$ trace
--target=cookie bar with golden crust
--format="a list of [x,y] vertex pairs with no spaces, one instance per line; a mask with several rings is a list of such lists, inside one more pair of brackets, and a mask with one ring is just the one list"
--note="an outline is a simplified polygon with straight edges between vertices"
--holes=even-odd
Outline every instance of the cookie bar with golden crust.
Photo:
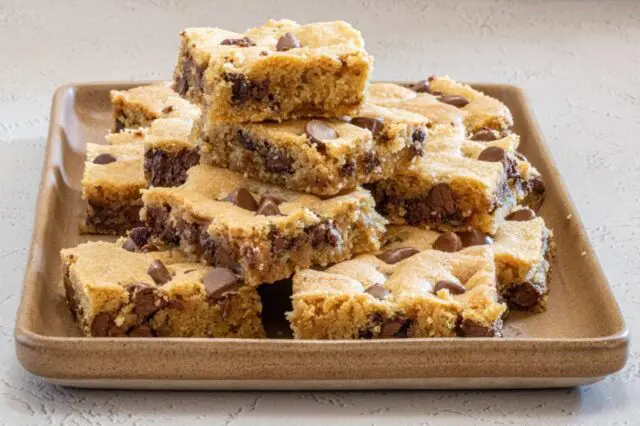
[[498,100],[483,93],[467,85],[455,81],[447,76],[441,77],[432,76],[425,80],[417,82],[407,87],[389,83],[375,83],[370,86],[369,102],[384,106],[409,110],[426,116],[433,122],[433,135],[452,136],[459,136],[462,131],[472,140],[491,141],[505,136],[510,130],[513,125],[513,117],[508,107]]
[[137,143],[144,147],[144,176],[150,186],[170,187],[181,185],[186,179],[187,170],[199,163],[200,157],[198,145],[190,137],[194,121],[181,118],[162,118],[152,121],[149,127],[143,127],[135,129],[125,129],[118,133],[109,134],[106,138],[108,143],[113,145]]
[[361,189],[331,198],[324,199],[252,180],[230,170],[200,165],[190,169],[185,184],[175,188],[151,188],[143,192],[144,209],[140,212],[150,232],[149,243],[159,247],[180,246],[183,251],[194,255],[207,264],[231,268],[239,274],[247,284],[255,285],[290,277],[296,270],[316,264],[324,266],[347,259],[359,253],[375,250],[379,247],[386,221],[375,211],[373,198],[369,192]]
[[390,179],[379,181],[369,186],[376,200],[378,210],[393,224],[424,225],[434,229],[464,231],[471,227],[477,228],[489,234],[494,234],[508,212],[516,204],[516,195],[509,184],[508,169],[509,160],[505,158],[506,152],[501,149],[498,156],[490,155],[476,159],[466,157],[450,152],[427,152],[411,166],[400,170]]
[[243,122],[256,122],[311,117],[337,117],[354,114],[364,101],[374,59],[365,51],[362,36],[350,24],[340,21],[301,25],[289,20],[270,20],[263,26],[250,29],[241,34],[215,28],[188,28],[181,32],[181,46],[174,77],[176,91],[190,100],[202,106],[204,114],[212,121]]
[[518,207],[507,216],[506,221],[502,224],[493,238],[476,231],[455,234],[450,232],[444,233],[408,226],[390,226],[386,237],[388,242],[398,246],[413,247],[420,250],[432,248],[452,252],[460,251],[468,244],[487,244],[494,250],[498,283],[498,291],[512,309],[538,312],[545,309],[548,290],[548,279],[550,271],[550,259],[553,253],[553,232],[545,226],[544,218],[538,217],[528,208]]
[[63,264],[63,283],[68,303],[84,336],[97,337],[237,337],[254,338],[265,337],[260,315],[262,306],[256,288],[244,285],[229,269],[207,267],[199,263],[187,263],[174,252],[132,253],[112,243],[102,242],[91,242],[60,251]]
[[339,120],[315,119],[311,120],[292,120],[280,123],[231,123],[203,120],[200,134],[202,163],[231,168],[263,181],[281,185],[293,190],[327,196],[353,190],[360,185],[391,177],[397,168],[407,167],[413,159],[421,155],[427,138],[426,118],[411,112],[365,104],[356,117]]
[[81,226],[81,231],[87,233],[101,234],[124,235],[127,230],[140,225],[139,212],[142,205],[140,194],[140,189],[148,187],[143,172],[143,145],[136,143],[132,143],[116,145],[101,145],[88,143],[86,147],[86,161],[82,181],[82,198],[87,201],[86,217],[84,222]]
[[192,120],[200,115],[200,109],[179,96],[171,87],[170,83],[158,83],[121,91],[115,90],[111,91],[111,102],[113,106],[114,132],[118,132],[126,128],[148,127],[152,121],[162,118],[180,118]]
[[332,266],[323,271],[307,269],[297,273],[293,280],[292,311],[287,314],[295,339],[338,339],[424,337],[492,337],[501,335],[502,317],[507,307],[498,300],[493,252],[489,247],[470,247],[456,253],[448,253],[435,250],[420,251],[411,247],[389,247],[377,255],[367,254]]

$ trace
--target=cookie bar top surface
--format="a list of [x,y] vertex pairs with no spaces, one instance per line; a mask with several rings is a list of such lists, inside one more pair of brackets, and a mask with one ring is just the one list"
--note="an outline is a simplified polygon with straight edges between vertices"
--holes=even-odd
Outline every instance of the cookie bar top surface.
[[501,335],[501,318],[507,307],[498,301],[493,253],[489,247],[470,247],[456,253],[449,253],[433,250],[420,251],[412,247],[386,250],[376,255],[366,254],[332,266],[323,271],[301,270],[293,278],[292,312],[287,314],[296,338],[341,338],[465,336],[486,337]]
[[147,186],[143,171],[143,163],[144,149],[141,144],[135,143],[116,145],[101,145],[88,143],[87,148],[85,167],[82,182],[84,195],[90,198],[94,196],[112,198],[116,201],[123,199],[137,196],[138,190]]
[[[360,189],[348,194],[338,196],[324,200],[314,196],[286,190],[278,186],[266,184],[250,179],[230,170],[200,165],[189,170],[188,177],[184,185],[174,188],[153,188],[143,192],[143,199],[146,205],[161,203],[177,204],[189,211],[191,215],[202,220],[212,220],[212,225],[223,226],[233,229],[248,229],[276,224],[298,227],[304,224],[316,222],[322,217],[330,218],[336,211],[342,211],[349,206],[354,207],[364,204],[372,207],[373,201],[369,192]],[[267,216],[241,207],[224,199],[241,187],[251,192],[256,201],[267,194],[283,200],[278,206],[280,214]]]
[[407,191],[402,195],[407,196],[421,194],[424,190],[424,185],[431,186],[433,182],[441,182],[466,186],[471,184],[481,190],[495,192],[503,182],[504,168],[502,164],[497,162],[480,161],[448,153],[438,152],[428,152],[412,166],[397,172],[394,178],[398,186],[402,186]]
[[111,101],[116,105],[120,104],[122,108],[137,108],[143,110],[149,119],[172,118],[195,119],[200,115],[200,108],[184,99],[171,89],[170,83],[161,83],[137,87],[128,90],[122,91],[115,90],[111,92]]
[[[411,137],[413,131],[426,128],[427,121],[421,115],[397,109],[381,107],[371,104],[365,104],[361,109],[356,117],[347,117],[343,120],[322,119],[312,120],[332,129],[336,132],[336,137],[321,139],[322,148],[315,147],[315,143],[309,141],[309,136],[306,132],[310,120],[291,120],[280,123],[271,122],[265,123],[247,123],[235,126],[241,131],[254,133],[258,138],[262,138],[277,146],[298,150],[311,150],[320,162],[326,156],[341,158],[354,152],[369,151],[373,148],[378,136],[382,136],[384,140],[379,148],[389,153],[394,153],[413,144]],[[363,125],[358,125],[356,121],[352,119],[362,117],[379,119],[382,123],[379,129],[373,131]],[[215,129],[217,125],[225,126],[225,123],[215,123],[207,129],[210,131]]]
[[[439,294],[434,294],[434,286],[440,280],[451,280],[460,282],[470,289],[476,287],[493,293],[495,288],[494,267],[491,250],[484,247],[472,247],[456,254],[440,252],[433,250],[425,250],[395,264],[388,264],[374,255],[362,255],[350,260],[332,266],[323,271],[306,270],[301,272],[302,279],[297,281],[294,291],[296,295],[307,292],[361,292],[373,285],[383,285],[391,294],[388,299],[391,303],[416,297],[438,298]],[[467,292],[459,295],[451,295],[454,300],[463,301],[472,298],[475,292]]]
[[69,305],[85,335],[96,337],[148,337],[159,336],[204,337],[265,337],[260,317],[261,305],[256,289],[243,284],[233,272],[227,269],[208,267],[200,263],[189,262],[179,251],[134,253],[116,244],[103,242],[91,242],[60,251],[64,267],[64,287]]
[[170,286],[174,283],[184,281],[184,276],[193,273],[200,276],[210,268],[198,263],[186,263],[186,258],[176,251],[145,253],[132,253],[112,243],[104,242],[92,242],[79,245],[73,248],[64,249],[60,252],[64,262],[69,262],[72,266],[70,272],[81,282],[92,287],[125,287],[133,283],[140,282],[155,286],[155,282],[148,272],[151,263],[157,260],[162,261],[167,267],[172,275],[170,280],[163,285]]
[[[359,32],[346,22],[338,21],[301,25],[289,20],[270,20],[263,26],[247,30],[244,34],[237,33],[218,28],[188,28],[183,31],[182,37],[201,47],[194,52],[202,56],[194,59],[200,62],[209,60],[212,54],[228,54],[233,55],[235,69],[243,69],[248,61],[264,60],[267,56],[261,53],[268,50],[270,54],[305,57],[339,55],[347,52],[364,50],[364,41]],[[279,38],[287,33],[293,34],[298,40],[301,47],[294,48],[283,51],[278,51],[277,46]],[[224,40],[242,40],[246,36],[250,41],[240,46],[229,43],[221,44]]]
[[[533,265],[544,260],[546,249],[546,239],[551,235],[551,231],[546,227],[543,217],[535,217],[526,221],[508,220],[502,223],[494,237],[486,240],[488,244],[495,252],[496,260],[501,261],[515,260],[519,263]],[[387,227],[385,250],[394,249],[402,247],[413,247],[419,250],[425,250],[433,248],[434,244],[443,233],[418,227],[397,225]]]
[[139,143],[147,147],[162,146],[168,147],[172,146],[179,147],[191,147],[195,145],[189,138],[193,125],[193,121],[189,119],[179,118],[160,118],[153,121],[149,127],[144,127],[136,129],[126,129],[121,132],[108,134],[106,137],[108,143],[112,145]]
[[444,136],[458,135],[461,128],[472,137],[478,132],[483,131],[482,134],[486,139],[489,131],[495,131],[495,137],[501,136],[499,132],[509,129],[513,124],[513,118],[509,109],[501,102],[469,86],[456,82],[445,75],[445,77],[431,77],[427,80],[415,84],[410,88],[391,83],[373,83],[369,89],[369,101],[380,105],[409,110],[427,116],[435,124],[451,126],[455,131],[445,131],[446,127],[438,129],[435,135],[440,134]]
[[518,262],[528,264],[536,264],[543,261],[545,257],[548,242],[546,240],[550,237],[551,232],[546,226],[543,218],[537,217],[527,221],[514,221],[508,220],[504,222],[498,230],[494,238],[493,247],[497,257],[505,261],[509,258]]

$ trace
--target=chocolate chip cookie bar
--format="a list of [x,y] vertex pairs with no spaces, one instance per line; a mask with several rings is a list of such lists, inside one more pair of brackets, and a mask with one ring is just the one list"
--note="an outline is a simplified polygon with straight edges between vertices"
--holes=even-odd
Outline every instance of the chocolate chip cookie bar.
[[187,263],[173,252],[132,253],[112,243],[102,242],[91,242],[61,251],[64,274],[63,282],[67,300],[84,336],[101,337],[232,337],[259,338],[265,336],[260,316],[262,306],[256,287],[245,286],[233,272],[225,268],[213,268],[197,263]]
[[215,28],[187,28],[181,34],[181,47],[174,77],[176,91],[204,108],[204,113],[213,121],[242,122],[260,122],[266,120],[281,120],[309,117],[337,117],[354,114],[364,101],[374,59],[364,50],[364,42],[359,32],[346,22],[330,22],[301,25],[289,20],[271,21],[262,26],[250,29],[241,34]]
[[181,185],[186,179],[186,173],[188,169],[199,163],[200,156],[198,146],[190,137],[193,125],[193,120],[181,118],[161,118],[152,121],[149,127],[142,127],[135,129],[125,129],[119,133],[113,133],[106,136],[108,143],[115,145],[137,143],[144,146],[144,175],[149,185],[154,186],[167,187]]
[[513,118],[511,112],[502,102],[468,86],[454,81],[446,77],[434,77],[412,84],[407,87],[389,83],[382,83],[372,84],[369,90],[369,102],[384,106],[402,109],[421,114],[429,118],[433,124],[432,136],[459,137],[463,131],[471,140],[488,141],[498,139],[505,136],[513,125]]
[[509,186],[516,195],[517,203],[529,207],[535,211],[539,209],[544,199],[546,189],[540,173],[517,149],[519,144],[519,136],[511,133],[501,138],[491,141],[475,141],[466,139],[444,138],[436,138],[424,146],[424,150],[429,153],[442,152],[474,159],[498,159],[502,162],[507,174]]
[[420,250],[433,249],[448,252],[457,252],[467,247],[477,245],[488,245],[494,250],[499,292],[511,309],[534,311],[541,311],[545,309],[548,290],[549,261],[553,250],[552,231],[547,228],[543,219],[539,217],[529,208],[518,207],[509,213],[493,238],[477,230],[456,233],[450,232],[442,233],[410,226],[390,226],[386,237],[388,242],[396,246],[411,247]]
[[314,264],[325,265],[347,259],[359,253],[377,250],[384,232],[385,220],[375,211],[373,199],[369,192],[361,189],[328,199],[321,199],[311,195],[288,191],[281,187],[258,182],[230,170],[199,165],[190,169],[186,183],[176,188],[153,188],[143,191],[143,207],[141,215],[149,231],[149,243],[160,248],[177,246],[209,265],[232,268],[249,285],[271,282],[290,277],[297,269],[309,267]]
[[123,235],[127,230],[140,225],[139,212],[142,205],[140,189],[148,187],[143,172],[143,161],[144,149],[142,145],[137,143],[132,143],[116,145],[101,145],[88,143],[86,147],[86,157],[85,168],[82,180],[82,197],[87,203],[85,223],[81,226],[81,231],[87,233],[100,234]]
[[473,227],[490,234],[494,234],[506,215],[516,203],[516,196],[510,186],[508,171],[511,167],[508,153],[502,149],[498,148],[485,153],[476,159],[464,157],[450,152],[427,152],[414,164],[404,169],[399,169],[392,178],[377,182],[369,186],[376,200],[378,210],[393,224],[425,225],[434,229],[463,231]]
[[416,337],[488,337],[501,336],[502,318],[507,306],[500,302],[496,287],[495,269],[493,251],[488,247],[470,247],[456,253],[428,250],[421,251],[407,246],[396,246],[392,243],[382,253],[362,255],[320,271],[308,269],[298,272],[293,279],[292,311],[287,314],[295,339],[354,339]]
[[391,177],[396,168],[408,166],[412,159],[422,154],[427,135],[427,120],[421,116],[410,112],[366,104],[355,117],[338,120],[315,119],[311,120],[293,120],[280,123],[250,123],[240,124],[203,120],[203,128],[200,132],[202,163],[231,168],[262,181],[281,185],[294,190],[326,196],[353,190],[361,184]]
[[179,96],[171,87],[170,83],[162,83],[138,87],[124,91],[111,91],[111,102],[113,106],[114,132],[118,132],[126,128],[148,127],[155,120],[162,118],[179,118],[192,120],[200,115],[200,109]]

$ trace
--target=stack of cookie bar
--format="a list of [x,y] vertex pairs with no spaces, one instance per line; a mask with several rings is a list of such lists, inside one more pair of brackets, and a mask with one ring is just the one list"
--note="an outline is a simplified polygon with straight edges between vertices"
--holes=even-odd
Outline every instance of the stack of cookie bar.
[[115,122],[105,144],[87,144],[87,159],[82,185],[87,211],[83,232],[119,236],[118,242],[90,242],[62,251],[64,286],[69,304],[85,336],[134,336],[265,337],[259,287],[292,278],[291,309],[286,315],[295,339],[358,339],[412,337],[499,337],[508,308],[538,312],[545,310],[552,233],[536,213],[544,198],[544,185],[538,171],[517,150],[520,138],[511,129],[514,121],[508,108],[499,101],[447,77],[434,77],[409,85],[370,83],[373,61],[359,32],[343,21],[299,25],[285,19],[240,33],[213,28],[188,28],[181,33],[181,46],[173,82],[111,92]]

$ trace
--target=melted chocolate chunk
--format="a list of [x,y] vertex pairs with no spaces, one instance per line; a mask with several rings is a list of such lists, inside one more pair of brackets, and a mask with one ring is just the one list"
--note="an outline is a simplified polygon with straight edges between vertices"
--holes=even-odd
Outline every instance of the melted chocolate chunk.
[[228,201],[239,207],[250,211],[254,211],[258,210],[258,204],[253,196],[249,190],[242,187],[238,188],[228,195],[224,200]]
[[439,290],[443,289],[447,289],[452,294],[457,295],[462,294],[466,292],[466,288],[462,285],[453,281],[441,280],[436,283],[433,289],[434,294],[438,292]]
[[469,104],[468,100],[461,96],[449,95],[442,95],[437,97],[437,100],[443,103],[457,107],[457,108],[461,108]]
[[105,165],[110,164],[117,161],[117,158],[111,154],[107,153],[103,153],[95,157],[92,162],[95,164],[101,165]]
[[530,282],[525,282],[521,284],[510,288],[505,295],[508,304],[511,308],[525,310],[531,309],[533,307],[542,299],[542,292]]
[[185,148],[174,154],[171,154],[160,149],[152,148],[145,152],[144,168],[146,177],[151,185],[157,187],[175,187],[183,184],[186,180],[188,170],[199,163],[200,155],[198,149],[189,149]]
[[445,232],[437,238],[433,244],[433,249],[445,252],[456,252],[462,249],[463,247],[462,241],[458,235],[452,232]]
[[276,50],[280,52],[285,51],[292,49],[301,47],[299,40],[292,33],[288,32],[281,36],[276,45]]
[[536,216],[535,212],[529,208],[524,208],[511,212],[504,218],[508,221],[528,221],[534,219]]
[[376,256],[379,259],[388,264],[395,264],[416,254],[420,251],[411,247],[406,247],[404,248],[399,248],[386,251]]
[[376,138],[380,133],[384,127],[384,117],[355,117],[351,119],[351,124],[369,130],[372,134],[373,138]]
[[383,286],[379,284],[374,284],[366,289],[364,292],[368,294],[369,294],[377,299],[382,300],[386,298],[386,297],[389,293],[387,289]]
[[151,264],[147,271],[147,273],[158,285],[162,285],[170,281],[171,277],[170,273],[166,267],[163,262],[156,258]]
[[477,229],[473,228],[472,230],[457,233],[460,238],[464,247],[467,247],[479,245],[485,245],[490,244],[493,242],[490,236]]
[[220,299],[227,294],[236,290],[239,287],[237,275],[231,270],[227,268],[221,268],[214,268],[207,273],[204,278],[204,285],[209,299],[215,301]]
[[242,47],[246,48],[247,47],[254,46],[256,45],[251,39],[247,37],[243,37],[243,38],[228,39],[224,39],[220,44],[221,45],[231,46]]

